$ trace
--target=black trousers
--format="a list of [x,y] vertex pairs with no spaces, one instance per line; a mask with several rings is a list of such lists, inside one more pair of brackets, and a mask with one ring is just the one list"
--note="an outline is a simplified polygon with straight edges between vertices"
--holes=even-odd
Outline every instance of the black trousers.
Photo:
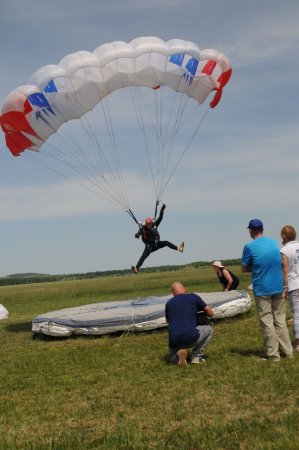
[[170,242],[168,241],[160,241],[154,246],[156,247],[149,246],[151,245],[146,245],[144,250],[136,266],[137,269],[139,269],[147,258],[151,253],[156,251],[162,248],[167,247],[168,247],[174,250],[178,250],[178,247]]

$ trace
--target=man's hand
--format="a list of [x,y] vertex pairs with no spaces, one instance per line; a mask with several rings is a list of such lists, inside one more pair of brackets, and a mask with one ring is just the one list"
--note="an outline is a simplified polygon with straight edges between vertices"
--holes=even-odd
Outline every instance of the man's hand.
[[164,210],[165,210],[166,206],[164,203],[161,208],[162,213]]
[[139,233],[136,233],[135,236],[136,239],[139,239],[140,236]]

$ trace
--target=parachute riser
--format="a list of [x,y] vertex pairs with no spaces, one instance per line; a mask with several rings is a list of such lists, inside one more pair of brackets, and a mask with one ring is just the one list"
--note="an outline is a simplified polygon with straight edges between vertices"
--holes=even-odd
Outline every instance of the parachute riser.
[[[129,215],[135,222],[139,227],[140,225],[140,221],[139,223],[136,217],[130,208],[127,210],[126,211]],[[158,210],[158,207],[160,203],[160,200],[156,200],[155,208],[154,219],[155,221],[156,219],[157,214]]]
[[135,221],[138,226],[140,226],[140,225],[134,214],[131,209],[129,209],[126,211],[130,216],[134,221]]

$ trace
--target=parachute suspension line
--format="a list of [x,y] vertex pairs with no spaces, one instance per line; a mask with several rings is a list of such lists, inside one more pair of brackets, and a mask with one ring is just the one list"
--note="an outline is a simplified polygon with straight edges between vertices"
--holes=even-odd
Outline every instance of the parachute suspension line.
[[198,132],[208,113],[210,108],[210,106],[208,106],[208,107],[200,121],[189,140],[184,150],[181,154],[175,166],[169,176],[163,187],[162,193],[163,192],[164,192],[168,185],[170,181],[177,169],[177,168],[179,165],[190,146]]
[[[60,147],[59,149],[52,144],[52,148],[59,154],[59,157],[65,156],[72,159],[75,165],[79,164],[78,163],[78,157],[83,166],[85,165],[84,153],[81,150],[80,146],[75,142],[70,133],[68,133],[64,126],[64,131],[62,134],[59,129],[57,130],[52,127],[50,122],[46,121],[47,125],[51,128],[51,130],[59,136],[62,141],[66,146],[69,151],[67,152],[64,147]],[[64,161],[67,166],[68,164],[68,159]],[[57,110],[54,105],[53,108]],[[51,136],[51,140],[54,138]],[[77,156],[74,158],[74,154]],[[58,109],[58,113],[60,113],[59,111]]]
[[[165,90],[160,88],[157,93],[155,104],[157,125],[156,128],[156,141],[157,175],[157,181],[158,189],[157,200],[161,199],[161,183],[163,170],[163,164],[164,160],[163,155],[162,140],[163,120],[164,100],[164,96]],[[157,209],[157,202],[156,204],[156,211]],[[156,218],[156,212],[155,215]]]
[[[92,178],[89,174],[89,170],[86,174],[82,168],[84,169],[85,161],[83,157],[82,162],[82,166],[78,165],[78,161],[76,160],[71,163],[69,159],[73,160],[73,153],[69,154],[69,153],[65,151],[63,147],[59,148],[49,141],[46,144],[54,150],[49,154],[45,152],[36,151],[36,154],[41,158],[47,158],[58,161],[66,166],[84,178],[97,189],[105,193],[105,196],[99,195],[108,200],[109,197],[113,203],[121,207],[121,209],[125,209],[126,205],[125,205],[118,200],[117,196],[113,195],[97,182],[97,178]],[[66,143],[68,148],[72,151],[72,147],[73,148],[79,147],[79,155],[80,153],[80,148],[74,141],[70,139],[70,134],[69,136],[70,142],[67,142],[63,134],[58,129],[57,133],[62,140],[62,141]],[[61,172],[52,168],[45,164],[43,164],[46,168],[51,170],[72,181],[70,177],[66,176]],[[81,186],[85,186],[81,183],[75,182]],[[92,192],[94,192],[92,189],[85,187]]]
[[[103,106],[104,117],[105,115],[106,126],[110,141],[110,143],[114,141],[114,146],[112,143],[111,146],[116,163],[115,166],[119,168],[116,171],[112,169],[111,165],[104,152],[103,147],[100,143],[98,137],[98,133],[96,132],[95,119],[92,110],[88,116],[87,113],[81,117],[82,124],[87,134],[90,138],[92,144],[91,147],[95,155],[95,160],[99,169],[102,173],[101,177],[108,187],[115,192],[115,196],[119,196],[125,208],[129,207],[124,186],[123,180],[120,174],[118,155],[116,158],[117,151],[116,142],[112,125],[111,114],[110,115],[110,122],[107,118],[107,114]],[[89,116],[90,115],[93,120],[93,127]],[[105,168],[101,171],[101,164]],[[106,99],[106,103],[108,106],[108,102]]]
[[[163,155],[161,147],[162,130],[163,108],[163,101],[160,100],[160,104],[159,113],[157,113],[157,107],[155,103],[153,111],[150,109],[148,104],[144,98],[142,88],[136,90],[130,90],[132,103],[134,108],[144,145],[145,152],[150,170],[153,185],[155,193],[156,200],[161,201],[161,159]],[[145,126],[145,110],[148,118],[152,124],[152,127],[155,131],[156,141],[156,157],[154,162],[153,157],[154,152],[150,150],[148,131],[148,127]],[[158,89],[156,96],[161,97]],[[156,98],[154,102],[157,102]]]
[[156,138],[157,142],[156,146],[157,158],[157,172],[158,194],[157,198],[161,198],[161,189],[163,177],[163,170],[165,158],[164,159],[165,148],[162,144],[163,117],[164,106],[164,102],[165,98],[164,96],[165,90],[160,88],[155,99],[156,123],[157,123],[156,128]]
[[[165,150],[162,145],[163,131],[164,126],[163,122],[164,114],[164,88],[155,90],[154,103],[152,110],[150,109],[148,104],[144,98],[142,89],[138,89],[138,94],[134,91],[135,99],[132,94],[132,100],[135,110],[142,136],[144,141],[144,145],[153,183],[156,198],[159,202],[161,199],[161,187],[163,183],[163,167],[165,159],[164,156]],[[143,111],[146,111],[149,118],[152,124],[152,127],[155,132],[156,141],[155,146],[155,152],[150,150],[147,134],[147,129],[144,123],[144,115]],[[152,158],[154,154],[156,158]]]
[[[165,101],[165,95],[166,89],[164,86],[155,91],[156,95],[154,98],[155,104],[156,135],[156,150],[157,172],[157,179],[158,191],[156,204],[155,211],[155,216],[156,218],[157,208],[162,195],[162,189],[161,191],[163,176],[163,169],[165,161],[165,147],[163,144],[163,132],[165,133],[164,117]],[[173,110],[171,108],[168,116],[169,118],[166,129],[166,135],[169,129],[170,119]],[[165,59],[165,72],[168,63]]]
[[[105,194],[100,196],[109,201],[120,206],[123,211],[128,207],[127,202],[120,201],[119,196],[114,193],[104,177],[101,178],[103,184],[98,183],[99,178],[92,175],[89,167],[85,163],[88,159],[82,151],[80,146],[72,138],[71,134],[66,132],[61,133],[58,129],[56,133],[62,140],[62,142],[66,143],[68,149],[71,153],[65,151],[64,147],[57,148],[50,140],[46,143],[50,147],[55,150],[48,154],[45,152],[35,152],[41,158],[43,157],[58,161],[84,178],[97,189]],[[61,172],[50,167],[45,164],[43,165],[51,170],[72,181],[70,177],[66,176]],[[74,183],[85,187],[88,191],[94,192],[94,190],[87,188],[84,184],[78,182]],[[48,123],[52,130],[55,131],[52,126]],[[108,189],[104,189],[106,185],[108,185]],[[77,158],[74,159],[74,153]],[[71,164],[70,160],[74,160]],[[105,185],[103,185],[104,180]],[[86,173],[83,171],[86,170]]]
[[132,102],[136,115],[141,134],[144,142],[144,146],[151,174],[153,184],[156,197],[158,200],[158,192],[155,180],[154,171],[150,155],[150,151],[149,146],[144,119],[142,103],[143,97],[142,97],[140,89],[135,90],[130,90]]
[[[97,163],[99,171],[102,172],[101,177],[103,182],[112,190],[111,184],[115,190],[115,194],[121,198],[123,203],[128,204],[121,195],[121,191],[118,184],[112,168],[103,150],[103,147],[100,142],[98,134],[96,130],[96,122],[93,111],[90,111],[89,113],[81,117],[82,122],[85,129],[87,133],[90,132],[91,139],[94,143],[91,148],[97,150],[95,153],[96,157],[95,160]],[[104,170],[100,167],[103,166]],[[109,130],[107,126],[108,134]]]
[[[94,181],[90,175],[92,173],[91,168],[88,164],[89,160],[88,156],[83,150],[81,145],[80,147],[68,131],[66,126],[61,133],[59,128],[56,133],[62,141],[66,144],[68,151],[66,151],[64,147],[57,148],[51,142],[51,147],[57,152],[57,156],[55,158],[52,154],[52,159],[55,159],[60,162],[64,164],[82,176],[91,183],[99,189],[101,189],[97,182]],[[85,129],[80,119],[79,121],[84,131]],[[101,178],[105,181],[104,176],[101,174]],[[93,176],[95,180],[99,178],[98,177]],[[70,160],[74,161],[71,165]]]
[[[77,143],[68,131],[64,129],[62,133],[58,129],[57,134],[62,141],[67,144],[68,152],[61,145],[58,149],[52,142],[50,146],[55,149],[57,154],[56,159],[62,162],[73,170],[76,170],[82,176],[90,180],[90,176],[91,172],[90,167],[88,164],[88,159],[85,154]],[[69,142],[66,141],[64,134],[69,138]]]
[[[43,146],[51,147],[51,151],[49,154],[45,151],[41,152],[35,151],[39,158],[47,158],[53,161],[57,161],[82,177],[96,189],[106,194],[98,195],[106,200],[118,205],[121,209],[125,209],[124,205],[122,204],[109,192],[94,179],[89,175],[90,171],[85,172],[86,168],[85,160],[79,146],[71,139],[71,135],[66,134],[66,136],[58,130],[56,133],[62,141],[70,152],[65,150],[64,146],[60,146],[59,148],[52,143],[51,139]],[[71,177],[66,175],[58,170],[53,168],[39,160],[39,164],[67,179],[73,181]],[[95,190],[88,187],[82,183],[75,181],[73,182],[94,193],[95,193]],[[29,159],[33,159],[28,151],[24,155],[28,156]],[[76,154],[77,158],[74,159],[74,149],[79,150]]]
[[[140,88],[135,89],[129,89],[131,96],[131,100],[134,107],[135,112],[141,135],[143,139],[145,151],[149,165],[153,185],[155,193],[157,199],[157,192],[155,183],[155,179],[152,165],[151,163],[149,147],[142,112],[140,96]],[[138,87],[137,81],[136,60],[134,57],[133,61],[134,67],[135,83]]]
[[106,96],[101,103],[104,115],[109,137],[112,150],[114,157],[115,169],[117,176],[117,180],[115,176],[116,187],[119,191],[124,203],[128,205],[128,200],[126,188],[121,164],[118,149],[118,147],[114,130],[112,117],[109,102]]
[[[178,109],[179,108],[175,105],[177,104],[179,100],[179,96],[178,94],[173,92],[171,105],[169,105],[169,111],[167,125],[166,124],[165,129],[164,136],[162,142],[162,146],[165,147],[168,141],[169,142],[170,141],[173,133],[172,131],[173,127],[172,123],[174,119],[173,118],[174,114]],[[162,89],[165,90],[165,89],[166,88]]]
[[[119,198],[123,204],[124,209],[128,208],[128,203],[123,184],[120,188],[119,179],[119,170],[118,173],[118,179],[115,175],[110,165],[99,141],[97,132],[96,131],[95,121],[93,121],[93,127],[89,118],[84,109],[79,95],[76,94],[77,104],[80,108],[81,116],[80,123],[89,141],[89,146],[93,155],[93,162],[90,158],[88,153],[83,151],[84,155],[84,159],[90,163],[90,167],[87,172],[91,174],[94,170],[94,166],[96,166],[101,178],[102,182],[106,184],[113,192],[114,189],[114,197],[120,196]],[[109,127],[107,127],[110,138],[111,136],[111,131],[109,132]],[[98,175],[94,175],[95,178],[98,178]],[[92,112],[89,114],[93,117]],[[74,85],[74,92],[76,92]]]
[[[93,160],[99,172],[101,177],[103,178],[104,174],[101,169],[99,158],[99,149],[100,145],[96,138],[96,133],[93,131],[85,112],[79,95],[77,93],[76,98],[77,110],[79,107],[80,113],[80,118],[77,119],[84,133],[87,137],[89,144],[89,148],[93,155]],[[90,169],[87,163],[90,163],[90,159],[89,154],[82,146],[76,145],[75,148],[76,152],[76,156],[82,158],[83,165],[84,165],[89,173]],[[76,93],[76,90],[71,79],[70,81]],[[73,138],[69,135],[71,141]],[[78,113],[75,110],[74,113]],[[94,165],[92,163],[92,168]]]
[[[34,162],[34,163],[46,168],[51,171],[66,179],[70,181],[74,184],[79,186],[84,189],[99,197],[104,199],[109,202],[113,203],[115,206],[120,207],[123,211],[123,205],[107,193],[107,196],[103,195],[104,194],[99,194],[98,190],[101,189],[98,185],[96,190],[92,189],[86,185],[81,183],[73,178],[68,176],[65,174],[44,163],[44,162],[39,160],[35,158],[27,152],[25,153],[21,156],[25,157],[24,158]],[[50,155],[45,155],[48,156]]]
[[[163,188],[169,166],[173,156],[176,139],[182,124],[182,120],[189,98],[182,94],[178,95],[177,93],[172,96],[173,100],[169,115],[169,119],[166,131],[162,142],[162,133],[160,140],[158,149],[161,154],[159,155],[158,164],[160,165],[159,172],[159,196],[161,199],[163,192]],[[164,106],[164,93],[162,98],[160,96],[160,104],[156,108],[158,119],[161,113],[161,119],[159,119],[158,127],[162,129],[162,114]]]
[[[143,97],[141,89],[130,91],[132,95],[132,100],[143,140],[147,159],[150,169],[151,175],[156,197],[156,200],[160,202],[167,183],[168,185],[167,174],[171,171],[170,164],[173,159],[174,148],[177,136],[183,123],[186,119],[183,120],[184,115],[189,99],[184,93],[174,93],[175,95],[171,96],[172,102],[171,108],[167,116],[169,117],[167,125],[163,123],[165,106],[165,90],[162,87],[154,92],[156,92],[154,103],[154,115],[151,115],[146,102]],[[151,153],[144,119],[144,111],[148,111],[148,116],[151,120],[156,134],[156,161],[154,165],[152,156],[153,152]],[[174,173],[182,158],[181,156],[175,166]]]
[[[108,120],[102,103],[103,110],[105,118],[106,127],[110,142],[113,157],[110,162],[102,148],[104,147],[100,145],[96,131],[95,132],[95,137],[98,143],[98,149],[100,156],[102,164],[107,173],[103,173],[102,178],[103,182],[105,182],[111,191],[114,191],[115,195],[120,199],[123,204],[125,209],[128,208],[128,202],[122,174],[121,173],[119,158],[118,157],[115,136],[112,140],[111,136],[114,136],[114,133],[112,125],[112,119]],[[93,115],[93,110],[90,114]],[[96,121],[94,117],[94,124]],[[115,144],[111,144],[113,142]]]
[[[168,144],[168,152],[164,160],[164,169],[161,179],[160,198],[165,190],[166,186],[164,188],[163,182],[166,178],[169,168],[174,149],[176,138],[180,128],[194,115],[198,108],[198,104],[196,103],[195,107],[190,111],[186,115],[185,113],[186,107],[189,106],[188,98],[183,93],[177,94],[172,96],[172,104],[169,111],[173,113],[168,115],[168,122],[166,130],[162,144],[162,149],[164,148],[166,154],[166,149]],[[177,162],[174,173],[182,158]],[[176,111],[176,117],[174,118],[175,113]]]
[[105,170],[102,170],[102,166],[109,171],[109,165],[106,160],[103,150],[99,141],[97,137],[95,122],[93,122],[93,127],[90,121],[86,112],[83,107],[80,96],[76,93],[77,91],[72,79],[70,77],[70,82],[73,88],[77,102],[77,107],[78,105],[81,112],[79,122],[87,137],[89,141],[89,146],[93,155],[93,160],[91,161],[89,157],[89,153],[87,153],[82,149],[83,154],[85,160],[90,162],[93,169],[95,164],[99,172],[101,178],[107,183],[104,176]]

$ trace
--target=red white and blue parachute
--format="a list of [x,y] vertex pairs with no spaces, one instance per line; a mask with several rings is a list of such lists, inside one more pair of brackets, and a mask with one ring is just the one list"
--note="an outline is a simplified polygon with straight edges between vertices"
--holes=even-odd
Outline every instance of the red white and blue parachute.
[[[138,93],[140,89],[149,88],[153,95],[159,98],[155,108],[155,118],[158,142],[154,151],[160,164],[165,164],[156,170],[150,161],[152,176],[157,174],[161,178],[156,183],[156,197],[161,196],[184,151],[178,156],[172,167],[169,163],[178,129],[185,122],[189,123],[189,116],[182,116],[186,100],[192,99],[199,104],[203,103],[211,93],[212,96],[209,105],[212,109],[219,103],[223,89],[230,79],[232,71],[230,62],[225,55],[214,49],[200,50],[196,44],[180,39],[174,39],[166,42],[156,37],[140,37],[128,43],[118,41],[101,45],[92,52],[78,51],[63,58],[58,65],[47,65],[36,71],[30,78],[28,83],[13,90],[4,101],[1,108],[1,127],[5,134],[6,144],[11,153],[16,156],[30,152],[43,153],[44,147],[49,142],[48,156],[69,167],[81,176],[89,164],[91,173],[84,176],[107,196],[126,209],[128,206],[123,193],[118,192],[123,182],[113,179],[111,192],[109,185],[109,178],[112,172],[121,173],[119,156],[114,164],[107,163],[106,158],[102,153],[100,138],[88,114],[93,111],[100,105],[104,108],[104,116],[113,149],[110,153],[117,154],[115,132],[116,127],[113,122],[108,100],[114,92],[129,88],[134,88],[133,101],[139,126],[145,141],[146,152],[150,152],[153,145],[146,142],[147,136],[145,125],[149,120],[143,116],[143,97]],[[64,137],[60,144],[51,145],[50,137],[60,131],[66,123],[79,119],[85,131],[92,150],[87,150],[86,145],[82,148],[77,139],[71,144],[66,142],[69,138]],[[179,101],[175,100],[169,110],[172,115],[172,135],[169,131],[169,119],[165,119],[161,103],[166,94],[161,94],[162,88],[170,90],[184,99]],[[192,136],[189,131],[184,141],[187,147]],[[168,124],[165,136],[161,130],[163,122]],[[168,155],[161,157],[160,152],[166,149]],[[95,174],[95,167],[99,167],[99,175]],[[177,109],[174,114],[174,103]]]

